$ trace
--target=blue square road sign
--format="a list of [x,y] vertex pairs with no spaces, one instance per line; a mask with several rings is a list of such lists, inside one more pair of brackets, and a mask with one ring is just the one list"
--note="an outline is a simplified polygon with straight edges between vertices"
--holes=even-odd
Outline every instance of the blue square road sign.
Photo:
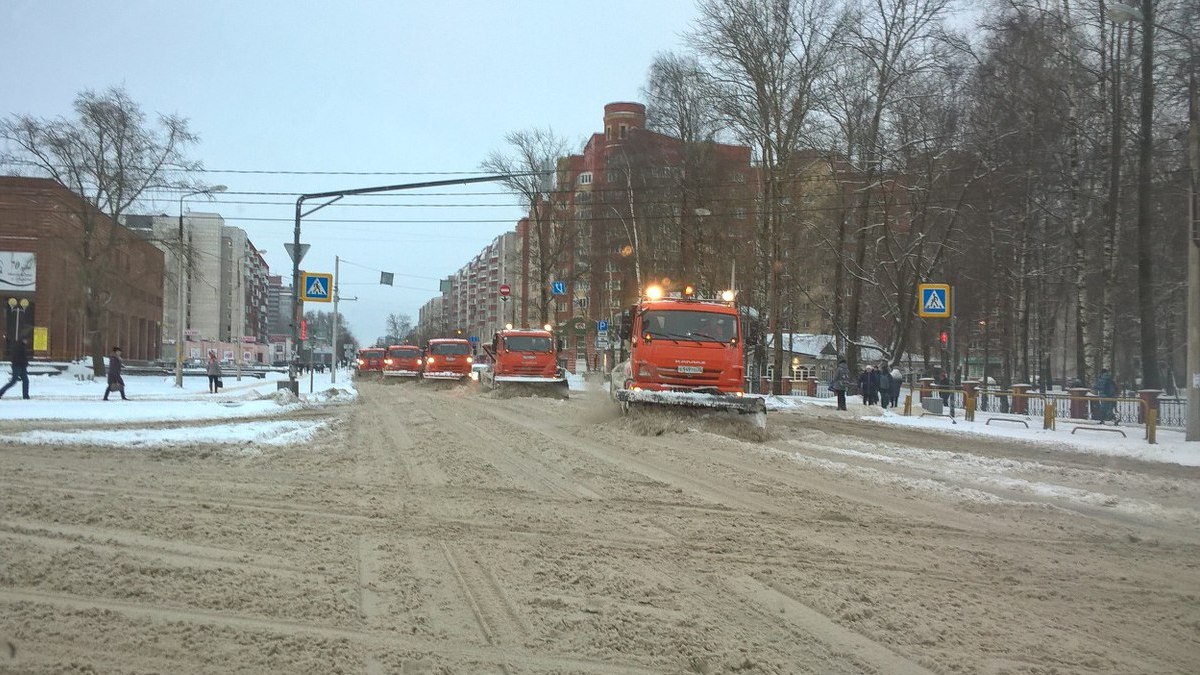
[[567,291],[566,290],[566,283],[562,281],[553,281],[552,284],[552,295],[565,295]]

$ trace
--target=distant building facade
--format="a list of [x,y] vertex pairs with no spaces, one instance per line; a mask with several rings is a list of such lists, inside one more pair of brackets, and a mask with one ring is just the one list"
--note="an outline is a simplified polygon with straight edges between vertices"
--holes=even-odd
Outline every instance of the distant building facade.
[[[98,332],[104,351],[120,345],[127,360],[154,360],[160,357],[165,269],[162,252],[129,229],[90,209],[82,198],[52,179],[0,176],[0,311],[4,311],[4,349],[19,335],[31,339],[35,356],[64,361],[90,356],[92,331]],[[85,289],[83,255],[99,260],[101,272],[91,292],[103,296],[99,325],[88,325],[84,305]],[[82,212],[92,212],[96,228],[85,254]]]

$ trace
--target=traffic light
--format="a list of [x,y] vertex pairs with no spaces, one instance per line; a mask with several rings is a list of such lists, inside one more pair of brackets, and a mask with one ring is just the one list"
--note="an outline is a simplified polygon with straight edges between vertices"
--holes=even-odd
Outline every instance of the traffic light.
[[947,331],[941,331],[939,338],[942,345],[944,347],[948,345],[948,341],[949,335]]

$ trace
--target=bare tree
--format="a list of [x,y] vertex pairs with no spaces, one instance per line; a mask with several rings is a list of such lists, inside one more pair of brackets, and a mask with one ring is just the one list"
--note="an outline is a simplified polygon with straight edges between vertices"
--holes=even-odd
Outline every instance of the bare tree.
[[185,173],[200,166],[184,157],[186,148],[197,140],[186,119],[176,115],[159,115],[155,123],[150,123],[140,107],[122,87],[115,87],[99,92],[86,89],[74,101],[75,118],[41,119],[26,115],[14,115],[0,122],[0,136],[13,149],[2,157],[5,163],[42,172],[83,198],[77,202],[64,204],[78,220],[82,235],[71,251],[83,292],[81,302],[95,375],[104,374],[103,330],[118,274],[113,258],[120,241],[119,228],[122,217],[152,189],[163,188],[194,189]]
[[774,338],[772,392],[780,394],[783,369],[782,247],[785,211],[782,207],[791,175],[793,156],[811,129],[815,102],[820,99],[841,18],[832,0],[703,0],[699,3],[700,15],[690,40],[707,62],[720,113],[731,121],[735,135],[756,150],[761,166],[762,202],[757,250],[759,279],[767,279],[765,303]]
[[550,321],[551,284],[559,267],[570,250],[570,238],[563,223],[556,216],[555,177],[559,159],[569,153],[569,142],[555,134],[551,128],[516,131],[505,136],[512,154],[493,151],[480,166],[484,170],[492,173],[511,175],[503,183],[521,202],[522,207],[527,209],[531,223],[530,244],[535,254],[531,262],[533,281],[538,287],[536,307],[541,324]]

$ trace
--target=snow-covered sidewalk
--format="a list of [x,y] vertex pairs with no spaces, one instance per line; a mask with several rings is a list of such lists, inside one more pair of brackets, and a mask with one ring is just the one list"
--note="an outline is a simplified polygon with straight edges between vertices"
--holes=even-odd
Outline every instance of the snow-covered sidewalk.
[[[248,422],[244,418],[268,418],[285,415],[299,409],[352,403],[358,395],[349,370],[338,371],[335,384],[329,372],[315,374],[311,380],[307,374],[300,379],[300,399],[277,387],[287,376],[270,372],[265,379],[245,377],[239,382],[234,373],[221,376],[225,386],[217,395],[207,392],[207,377],[184,377],[182,389],[175,387],[174,377],[150,376],[125,376],[127,402],[114,394],[104,401],[105,381],[79,381],[64,375],[31,376],[30,400],[20,399],[19,383],[0,400],[0,423],[19,424],[18,431],[0,435],[0,442],[31,444],[81,444],[132,447],[148,447],[206,443],[271,445],[289,444],[306,440],[327,423],[317,420],[267,420]],[[40,421],[76,422],[97,427],[123,426],[119,429],[88,428],[59,431],[28,429]],[[140,424],[183,423],[188,427],[172,428],[130,426]]]
[[[1054,430],[1043,430],[1041,417],[1022,418],[1014,415],[993,415],[979,412],[973,422],[965,422],[959,409],[957,419],[933,415],[921,416],[921,410],[914,406],[913,416],[904,416],[896,409],[882,409],[878,406],[865,406],[855,397],[848,397],[848,411],[837,413],[835,399],[795,396],[766,396],[768,411],[784,412],[808,407],[828,410],[830,414],[841,414],[881,424],[923,429],[968,437],[972,436],[1010,439],[1043,446],[1048,451],[1059,450],[1129,458],[1190,466],[1200,466],[1200,443],[1185,441],[1183,431],[1157,428],[1157,443],[1151,446],[1145,438],[1145,428],[1140,426],[1115,427],[1125,433],[1126,437],[1112,431],[1098,431],[1095,424],[1059,419]],[[993,417],[1007,420],[1027,418],[1029,429],[1014,422],[987,422]],[[1071,433],[1078,426],[1080,431]]]

